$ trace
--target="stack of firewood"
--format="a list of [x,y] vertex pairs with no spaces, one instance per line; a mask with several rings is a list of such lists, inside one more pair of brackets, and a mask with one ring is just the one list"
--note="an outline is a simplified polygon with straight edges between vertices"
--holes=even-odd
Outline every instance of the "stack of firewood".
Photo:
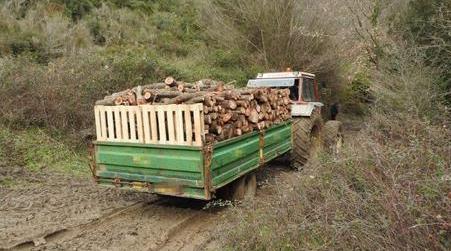
[[235,89],[229,84],[225,84],[221,81],[207,80],[201,80],[195,83],[187,83],[176,81],[171,77],[167,77],[164,83],[159,83],[134,87],[128,90],[116,93],[96,102],[96,105],[132,105],[155,104],[188,104],[203,103],[204,107],[204,117],[206,137],[206,142],[213,142],[220,141],[238,136],[256,130],[261,130],[291,118],[289,93],[289,89],[251,88],[253,89]]

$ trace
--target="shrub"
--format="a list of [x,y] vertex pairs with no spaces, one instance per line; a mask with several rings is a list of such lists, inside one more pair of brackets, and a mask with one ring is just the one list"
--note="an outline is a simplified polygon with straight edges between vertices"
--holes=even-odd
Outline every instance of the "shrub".
[[[38,171],[45,169],[54,172],[66,173],[78,175],[88,175],[88,159],[82,155],[81,156],[67,145],[65,143],[64,139],[50,136],[49,133],[38,128],[34,128],[30,130],[13,130],[4,126],[0,130],[0,142],[4,142],[0,146],[0,155],[1,159],[0,166],[7,166],[11,168],[4,171],[13,170],[17,167],[23,167],[30,171]],[[3,182],[0,179],[0,184]]]
[[225,244],[233,250],[321,250],[340,249],[378,250],[393,249],[413,250],[420,249],[445,250],[451,248],[449,240],[451,238],[449,209],[451,205],[449,189],[451,155],[448,147],[451,140],[451,131],[448,127],[449,113],[436,99],[437,91],[431,83],[431,71],[422,65],[407,60],[397,61],[397,71],[393,72],[393,61],[388,69],[371,76],[377,84],[374,86],[376,102],[361,132],[347,140],[347,145],[338,159],[325,155],[321,157],[319,163],[313,163],[289,184],[279,183],[275,185],[275,194],[270,198],[247,204],[248,208],[236,207],[231,213],[231,221],[220,234]]
[[[309,71],[319,75],[336,73],[340,65],[340,38],[337,34],[342,25],[329,10],[334,8],[339,9],[343,6],[333,1],[301,1],[287,0],[267,1],[253,0],[249,1],[239,0],[227,1],[218,0],[209,2],[203,8],[203,20],[208,34],[219,48],[234,52],[238,51],[243,53],[238,54],[242,62],[246,62],[250,65],[262,65],[267,69],[284,70],[288,67],[299,70]],[[329,79],[337,80],[337,76],[329,76]]]

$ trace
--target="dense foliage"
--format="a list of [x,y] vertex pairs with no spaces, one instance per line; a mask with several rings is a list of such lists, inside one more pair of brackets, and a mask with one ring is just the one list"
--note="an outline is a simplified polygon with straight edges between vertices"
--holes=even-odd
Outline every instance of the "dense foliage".
[[414,44],[418,46],[420,51],[424,53],[423,57],[426,64],[440,70],[440,75],[438,83],[445,93],[447,92],[446,96],[449,103],[451,100],[451,39],[451,2],[444,0],[434,0],[432,1],[422,0],[409,1],[405,16],[402,18],[401,27],[405,27],[404,32],[406,38],[411,40]]

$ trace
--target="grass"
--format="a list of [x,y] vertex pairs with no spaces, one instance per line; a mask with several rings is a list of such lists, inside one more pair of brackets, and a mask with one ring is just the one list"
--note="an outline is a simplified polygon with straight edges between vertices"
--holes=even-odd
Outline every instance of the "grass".
[[[3,164],[6,168],[16,166],[25,167],[28,171],[37,172],[43,170],[62,173],[70,175],[81,176],[86,176],[89,172],[87,154],[77,152],[72,149],[61,140],[53,137],[41,129],[34,128],[26,130],[14,130],[4,127],[0,128],[0,154]],[[4,180],[3,183],[8,182]]]

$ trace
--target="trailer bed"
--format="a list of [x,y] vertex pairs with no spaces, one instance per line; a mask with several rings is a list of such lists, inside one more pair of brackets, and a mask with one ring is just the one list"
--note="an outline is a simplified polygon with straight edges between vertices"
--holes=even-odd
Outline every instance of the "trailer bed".
[[202,145],[198,146],[182,145],[154,144],[95,141],[95,158],[92,172],[96,182],[102,185],[174,196],[184,197],[207,200],[214,198],[215,192],[220,188],[248,173],[262,166],[269,161],[291,150],[292,146],[292,136],[291,121],[287,121],[262,131],[247,134],[211,145]]

